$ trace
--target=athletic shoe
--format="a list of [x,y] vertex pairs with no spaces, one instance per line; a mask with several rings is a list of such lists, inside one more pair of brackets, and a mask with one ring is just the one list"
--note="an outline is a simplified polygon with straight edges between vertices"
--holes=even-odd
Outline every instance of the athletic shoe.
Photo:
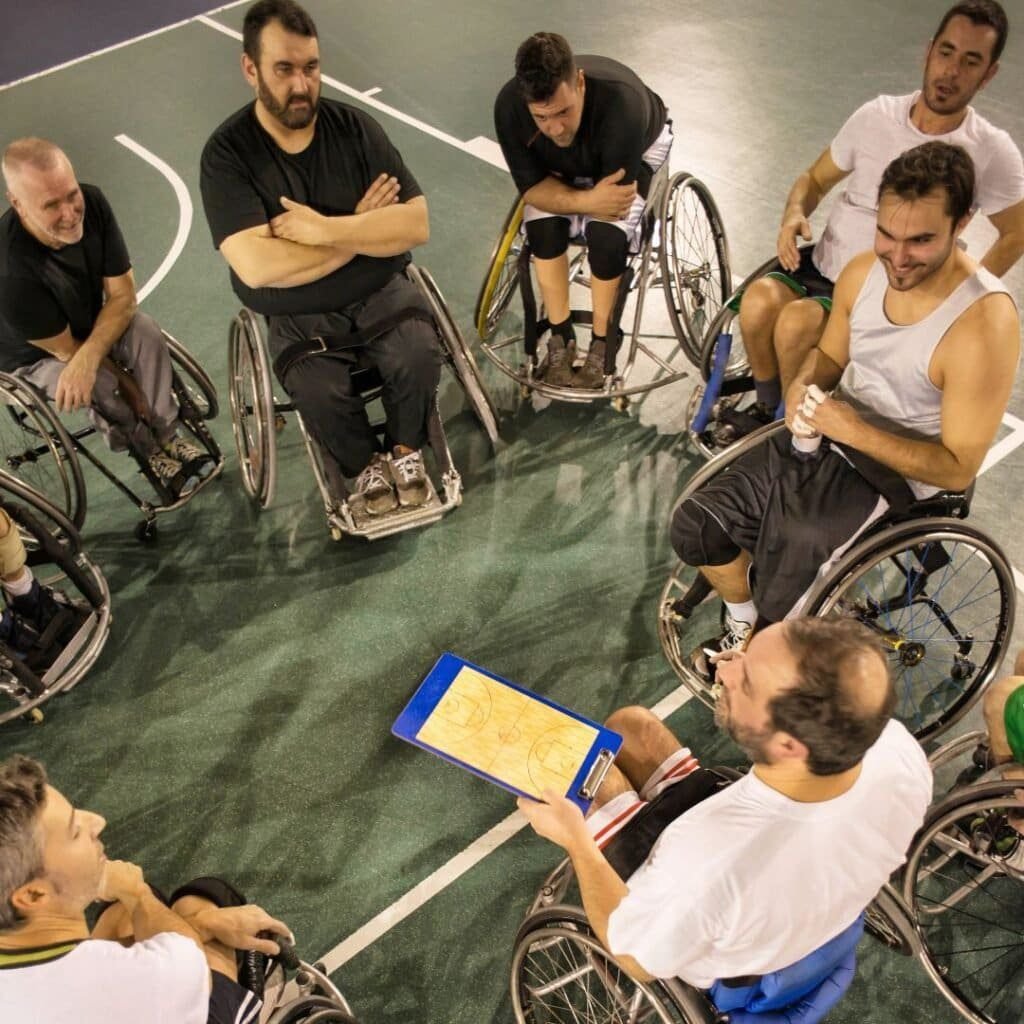
[[756,403],[740,411],[730,406],[724,409],[713,426],[711,433],[715,444],[721,447],[727,446],[775,420],[775,411],[760,403]]
[[190,475],[195,473],[202,479],[206,479],[213,471],[215,467],[215,460],[206,452],[175,434],[163,447],[164,451],[174,459],[181,463],[183,467]]
[[980,815],[971,820],[969,827],[972,849],[999,861],[1014,872],[1024,872],[1024,837],[1009,822],[1005,813],[993,811],[986,814]]
[[694,670],[710,683],[714,681],[715,671],[708,652],[715,654],[736,649],[743,649],[749,640],[753,628],[751,624],[733,617],[725,610],[724,615],[724,630],[718,636],[708,639],[691,653],[690,661]]
[[22,657],[31,668],[42,672],[53,663],[81,626],[89,612],[71,604],[63,594],[42,585],[34,578],[29,593],[7,597],[9,604],[0,617],[0,640]]
[[541,367],[539,377],[543,382],[552,386],[565,387],[572,387],[574,375],[573,366],[576,352],[574,339],[567,342],[558,334],[551,334],[548,341],[547,356]]
[[394,478],[399,504],[403,506],[419,506],[425,503],[429,494],[427,479],[421,452],[414,451],[400,457],[391,457],[391,470]]
[[361,497],[368,513],[375,515],[386,513],[396,508],[399,502],[392,483],[386,458],[382,453],[378,452],[373,455],[370,462],[358,476],[354,482],[353,497]]
[[954,783],[955,788],[973,784],[995,765],[991,758],[990,748],[987,741],[983,741],[976,746],[972,756],[972,762],[958,774]]
[[600,389],[604,386],[605,372],[604,366],[605,362],[606,345],[604,341],[592,342],[584,363],[575,373],[572,386],[581,389]]
[[186,471],[180,462],[161,449],[148,457],[148,465],[150,470],[160,483],[167,487],[176,499],[181,499],[192,493],[198,485],[200,479],[198,474]]

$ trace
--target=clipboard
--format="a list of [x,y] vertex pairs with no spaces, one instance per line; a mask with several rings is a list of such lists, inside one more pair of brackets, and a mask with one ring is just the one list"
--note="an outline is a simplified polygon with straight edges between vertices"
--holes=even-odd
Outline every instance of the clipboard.
[[529,690],[446,651],[439,658],[392,727],[392,734],[515,794],[538,800],[544,788],[557,789],[586,813],[623,742],[621,736]]

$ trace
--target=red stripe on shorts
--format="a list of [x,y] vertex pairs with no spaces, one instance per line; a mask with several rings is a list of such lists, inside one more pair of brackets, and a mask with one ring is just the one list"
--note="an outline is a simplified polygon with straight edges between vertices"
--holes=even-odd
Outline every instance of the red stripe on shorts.
[[640,800],[632,805],[596,833],[593,837],[599,848],[603,848],[606,843],[611,840],[620,828],[646,805],[647,801]]

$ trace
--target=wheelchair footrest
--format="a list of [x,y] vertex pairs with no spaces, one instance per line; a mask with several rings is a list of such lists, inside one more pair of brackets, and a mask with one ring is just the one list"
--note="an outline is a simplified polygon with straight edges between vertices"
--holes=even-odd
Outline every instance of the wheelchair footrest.
[[328,513],[329,525],[338,527],[342,532],[371,541],[427,525],[440,520],[449,509],[450,504],[439,495],[432,479],[427,475],[428,495],[425,502],[418,506],[402,506],[382,514],[369,514],[360,501],[352,500],[346,504],[351,522],[345,521],[344,510]]

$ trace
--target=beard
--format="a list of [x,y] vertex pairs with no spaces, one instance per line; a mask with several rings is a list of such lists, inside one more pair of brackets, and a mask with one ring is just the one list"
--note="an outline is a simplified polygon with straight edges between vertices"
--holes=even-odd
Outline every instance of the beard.
[[739,725],[731,720],[727,694],[723,687],[714,706],[714,722],[719,729],[723,730],[754,764],[771,764],[767,748],[774,731],[771,727],[761,730]]
[[[268,112],[286,128],[293,130],[300,130],[309,126],[316,117],[319,100],[319,93],[290,93],[283,103],[279,102],[269,89],[261,74],[257,70],[258,86],[258,98]],[[306,100],[306,103],[296,102]]]

